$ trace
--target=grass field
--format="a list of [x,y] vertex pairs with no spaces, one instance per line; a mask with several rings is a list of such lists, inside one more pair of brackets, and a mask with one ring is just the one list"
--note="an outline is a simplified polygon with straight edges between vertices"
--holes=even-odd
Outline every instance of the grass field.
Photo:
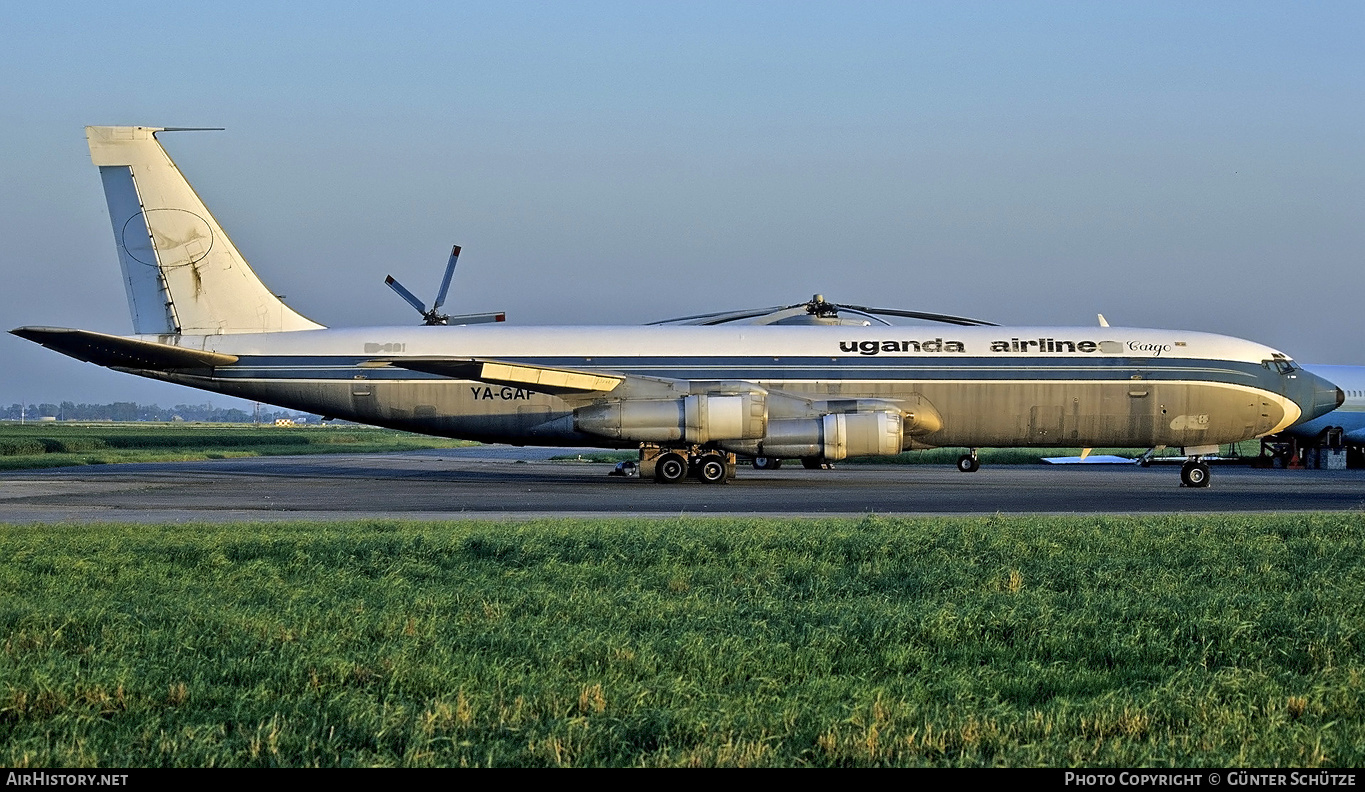
[[727,765],[1362,766],[1365,758],[1365,516],[1347,515],[811,520],[674,520],[138,526],[120,525],[0,526],[0,764],[7,766],[282,765]]
[[24,426],[10,424],[0,425],[0,470],[127,462],[179,461],[288,454],[345,453],[366,453],[463,446],[471,443],[358,425],[278,427],[272,425],[194,424],[177,423],[159,424],[137,423],[85,424],[48,423]]

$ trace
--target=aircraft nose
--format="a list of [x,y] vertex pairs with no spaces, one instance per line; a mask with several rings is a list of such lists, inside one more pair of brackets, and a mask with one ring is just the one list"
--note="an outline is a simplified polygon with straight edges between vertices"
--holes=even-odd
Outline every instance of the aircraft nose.
[[1298,391],[1293,397],[1302,411],[1301,422],[1313,419],[1330,412],[1340,406],[1345,400],[1344,392],[1333,383],[1324,378],[1302,370],[1297,371]]

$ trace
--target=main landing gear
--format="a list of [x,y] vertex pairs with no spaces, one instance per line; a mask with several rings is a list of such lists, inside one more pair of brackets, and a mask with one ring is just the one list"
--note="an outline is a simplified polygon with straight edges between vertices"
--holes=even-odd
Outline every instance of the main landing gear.
[[661,455],[657,458],[655,469],[655,477],[657,482],[669,484],[681,482],[686,476],[690,467],[685,456],[675,452],[669,452]]
[[704,483],[723,484],[734,478],[735,454],[702,449],[674,449],[666,450],[655,447],[641,448],[639,468],[641,477],[653,476],[657,483],[670,484],[680,483],[690,476]]
[[729,479],[726,458],[719,453],[703,454],[696,459],[692,467],[693,473],[702,482],[712,484],[725,484]]
[[969,453],[962,455],[957,461],[956,467],[960,472],[967,473],[978,472],[980,465],[977,455],[977,448],[969,449]]

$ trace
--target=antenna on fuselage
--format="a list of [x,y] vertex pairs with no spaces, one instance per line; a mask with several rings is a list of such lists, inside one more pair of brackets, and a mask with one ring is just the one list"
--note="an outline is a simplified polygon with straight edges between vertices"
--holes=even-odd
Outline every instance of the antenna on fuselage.
[[440,313],[440,309],[445,302],[461,250],[460,245],[454,245],[448,261],[438,293],[432,306],[429,310],[422,301],[390,275],[386,277],[385,283],[423,316],[423,324],[429,326],[462,325],[505,321],[505,313],[499,312],[459,315],[453,316]]

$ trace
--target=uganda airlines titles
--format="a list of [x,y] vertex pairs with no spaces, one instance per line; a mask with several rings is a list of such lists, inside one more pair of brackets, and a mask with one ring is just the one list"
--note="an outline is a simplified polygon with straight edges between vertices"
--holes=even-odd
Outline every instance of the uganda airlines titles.
[[[1157,357],[1177,347],[1185,346],[1185,342],[1162,343],[1138,341],[1059,340],[1048,336],[1035,339],[1015,338],[991,341],[989,351],[993,353],[1079,353],[1128,354],[1150,357]],[[842,352],[870,356],[885,353],[967,353],[966,345],[963,341],[936,338],[929,340],[879,340],[839,341],[839,347]]]

